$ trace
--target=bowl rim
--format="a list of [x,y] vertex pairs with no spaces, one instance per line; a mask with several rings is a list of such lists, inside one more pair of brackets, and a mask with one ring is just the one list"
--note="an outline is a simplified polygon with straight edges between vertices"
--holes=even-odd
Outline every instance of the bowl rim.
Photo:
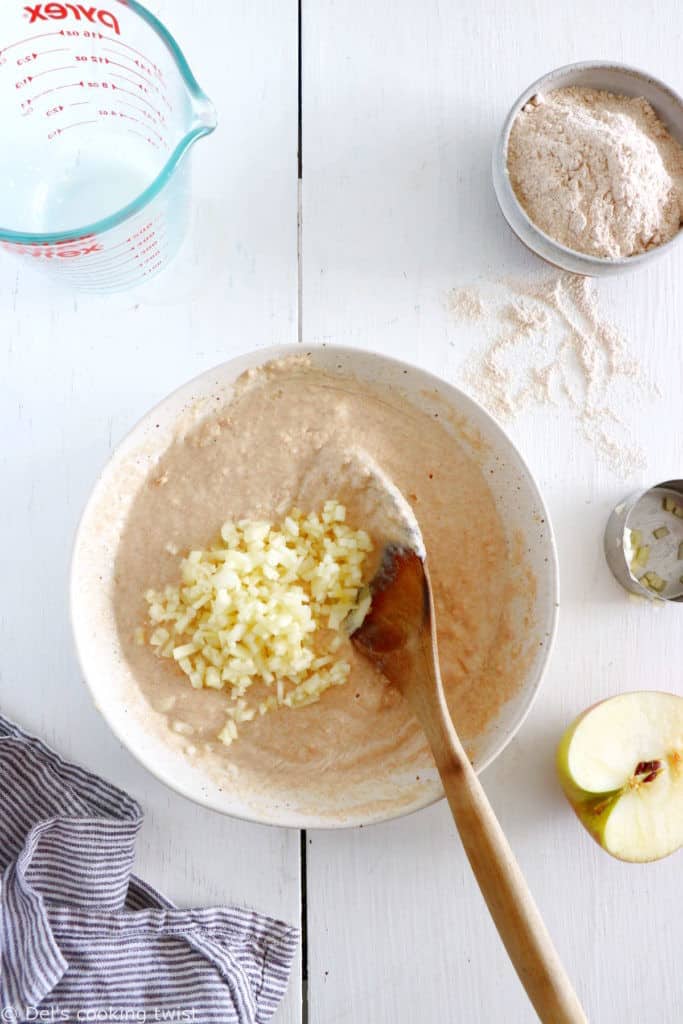
[[147,423],[170,401],[195,384],[225,369],[238,361],[258,357],[255,368],[275,359],[324,351],[337,354],[352,361],[359,355],[391,364],[398,369],[421,374],[428,384],[463,397],[494,425],[511,450],[525,476],[537,510],[544,519],[548,548],[547,577],[549,605],[542,653],[534,671],[536,677],[531,687],[526,683],[527,692],[514,725],[502,736],[492,752],[475,768],[479,775],[500,756],[524,724],[537,698],[551,661],[558,630],[560,602],[560,584],[559,561],[555,534],[548,510],[536,479],[516,445],[494,416],[465,391],[427,369],[375,350],[322,342],[309,344],[294,343],[247,350],[202,371],[172,390],[143,414],[117,443],[97,475],[81,514],[73,541],[69,571],[69,616],[76,655],[82,678],[96,709],[112,732],[129,753],[154,777],[179,795],[210,810],[252,823],[277,827],[334,830],[352,827],[364,827],[409,816],[444,799],[443,791],[403,810],[383,809],[364,818],[332,820],[283,808],[273,817],[227,809],[207,794],[194,790],[158,765],[145,749],[134,749],[123,729],[111,719],[99,702],[97,685],[90,679],[84,647],[84,636],[80,633],[76,608],[79,600],[78,589],[77,560],[91,510],[98,497],[108,472],[121,452]]
[[[570,260],[580,261],[587,268],[591,267],[597,271],[615,268],[627,270],[636,268],[667,252],[680,241],[683,234],[683,225],[671,239],[652,249],[632,256],[618,257],[601,257],[570,248],[549,235],[532,220],[520,202],[510,181],[507,163],[508,144],[512,126],[519,112],[534,94],[543,91],[543,86],[563,75],[600,69],[623,72],[649,83],[662,90],[680,107],[683,126],[683,97],[664,81],[644,70],[622,62],[593,60],[575,62],[559,66],[539,77],[522,91],[512,105],[499,132],[493,152],[493,167],[494,189],[503,215],[515,232],[515,228],[510,222],[499,192],[499,187],[503,190],[505,200],[512,204],[528,230],[539,237],[560,256]],[[521,240],[528,245],[528,240]]]

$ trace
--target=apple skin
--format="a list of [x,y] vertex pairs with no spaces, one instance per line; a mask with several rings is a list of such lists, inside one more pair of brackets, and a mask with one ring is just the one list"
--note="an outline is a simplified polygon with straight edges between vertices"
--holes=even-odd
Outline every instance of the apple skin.
[[604,832],[608,818],[616,803],[621,791],[617,790],[610,793],[595,794],[582,789],[576,785],[570,775],[568,765],[568,753],[575,731],[585,716],[605,701],[599,701],[586,709],[572,722],[563,735],[558,746],[556,756],[556,766],[558,777],[564,793],[570,805],[581,822],[593,839],[604,849]]

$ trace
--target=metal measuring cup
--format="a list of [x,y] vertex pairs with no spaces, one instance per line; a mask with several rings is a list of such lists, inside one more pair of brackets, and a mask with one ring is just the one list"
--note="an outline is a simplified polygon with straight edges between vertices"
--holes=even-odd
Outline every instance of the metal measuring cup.
[[637,493],[622,501],[612,512],[605,531],[604,544],[607,561],[615,577],[624,588],[638,596],[683,603],[683,480],[669,480]]

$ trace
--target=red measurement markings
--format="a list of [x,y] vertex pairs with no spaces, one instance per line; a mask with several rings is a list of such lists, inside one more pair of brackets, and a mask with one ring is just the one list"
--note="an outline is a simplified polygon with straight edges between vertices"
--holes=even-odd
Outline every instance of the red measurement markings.
[[114,246],[98,247],[97,256],[90,261],[90,265],[100,273],[109,272],[110,267],[115,269],[120,266],[132,265],[131,252],[148,244],[154,238],[164,241],[166,234],[166,226],[163,213],[159,213],[154,217],[147,221]]
[[125,246],[129,246],[131,239],[129,238],[113,246],[108,247],[106,251],[108,254],[113,253]]
[[69,52],[69,48],[57,48],[55,49],[38,52],[33,52],[16,59],[16,65],[19,67],[34,63],[40,57],[59,52]]
[[47,137],[50,142],[67,131],[73,128],[94,124],[99,124],[100,122],[96,119],[84,121],[71,124],[63,128],[59,128],[49,133]]
[[44,33],[22,39],[16,42],[10,44],[0,49],[0,56],[3,56],[8,51],[18,46],[29,44],[33,44],[37,39],[64,35],[64,32],[50,32],[48,33]]
[[73,70],[73,66],[61,66],[56,68],[52,68],[35,74],[32,76],[28,76],[28,80],[31,81],[38,78],[52,73],[69,70]]
[[106,250],[107,254],[114,253],[115,251],[124,247],[137,244],[146,233],[154,230],[154,221],[149,221],[149,222],[129,235],[128,237],[115,245],[108,246]]
[[[142,94],[149,95],[149,88],[144,85],[118,73],[112,72],[111,77],[121,81],[125,81],[136,89]],[[160,101],[164,103],[172,113],[173,107],[168,100],[164,92],[155,89]],[[150,107],[158,116],[162,123],[165,123],[165,116],[162,111],[154,107],[151,102],[147,101]]]
[[[89,81],[85,84],[88,89],[102,89],[108,91],[110,87],[110,83],[103,81]],[[113,84],[111,87],[113,92],[114,87]]]
[[160,79],[163,79],[164,75],[160,67],[151,61],[149,57],[134,47],[117,38],[113,38],[106,36],[101,36],[106,41],[125,48],[135,53],[151,67]]
[[154,124],[158,124],[156,117],[151,113],[149,111],[121,99],[118,101],[121,106],[125,106],[135,110],[143,116],[149,121]]
[[132,128],[127,128],[128,132],[136,135],[142,138],[155,148],[158,149],[160,148],[159,144],[152,138]]
[[123,240],[115,246],[111,247],[111,251],[119,248],[123,246],[136,246],[141,244],[153,236],[156,230],[156,226],[162,215],[158,214],[155,218],[151,219],[131,233]]
[[146,273],[145,268],[149,269],[161,265],[162,252],[158,249],[143,260],[136,260],[133,265],[139,270],[142,270]]
[[114,246],[107,247],[106,254],[107,258],[114,258],[118,259],[122,256],[127,255],[131,248],[135,246],[137,242],[133,236],[129,236]]
[[163,121],[164,119],[162,113],[147,99],[140,93],[134,93],[127,89],[112,83],[112,89],[130,96],[142,102],[146,105]]
[[143,248],[134,245],[124,250],[115,253],[111,250],[105,250],[99,256],[92,260],[92,265],[99,273],[112,272],[126,266],[143,266],[162,255],[162,251],[155,239],[155,241]]
[[102,33],[96,31],[88,30],[81,31],[73,29],[68,30],[61,30],[59,34],[65,37],[72,38],[82,38],[102,40],[105,38]]
[[154,229],[154,221],[149,221],[141,226],[126,239],[126,244],[137,241],[144,237]]
[[22,109],[26,108],[30,108],[40,99],[48,95],[53,94],[60,90],[77,87],[84,87],[85,83],[82,81],[80,82],[72,83],[48,89],[22,102],[21,105]]
[[148,233],[133,243],[131,247],[131,251],[137,251],[139,255],[143,255],[148,252],[150,248],[157,244],[156,233],[153,229]]
[[99,109],[97,112],[99,117],[106,118],[117,118],[136,123],[142,125],[144,128],[144,122],[139,118],[132,115],[116,109]]
[[71,124],[62,129],[57,130],[62,133],[73,128],[93,124],[98,124],[97,119],[92,119],[90,120],[84,121]]
[[105,58],[107,64],[118,67],[130,74],[135,74],[140,78],[151,88],[156,92],[159,92],[159,88],[147,75],[143,74],[134,68],[111,59]]
[[140,266],[149,261],[158,257],[161,253],[160,249],[153,253],[147,253],[143,260],[142,253],[138,253],[131,249],[127,249],[123,256],[118,266],[122,266],[127,263],[132,266]]
[[144,276],[150,276],[156,272],[163,267],[164,260],[160,258],[153,264],[144,271]]
[[34,63],[38,58],[38,53],[31,53],[33,54],[28,54],[23,57],[17,59],[15,64],[19,67]]
[[123,60],[127,60],[136,67],[149,76],[151,76],[156,73],[150,62],[144,63],[141,59],[132,58],[115,50],[104,47],[103,51],[114,55]]
[[161,251],[157,240],[138,252],[133,251],[132,253],[133,257],[139,265],[144,266],[159,256]]
[[[155,260],[160,263],[163,254],[160,252],[155,254],[144,264],[132,260],[129,254],[125,254],[123,258],[113,262],[108,262],[95,258],[88,261],[87,271],[89,280],[102,282],[113,281],[124,278],[130,275],[138,276],[143,267]],[[65,269],[69,268],[72,273],[77,274],[76,266],[67,264],[61,264]]]
[[143,86],[131,79],[126,76],[121,75],[116,73],[111,73],[111,77],[123,81],[127,82],[135,88],[140,90],[146,93],[147,91]]
[[125,250],[112,255],[106,252],[96,262],[96,267],[98,271],[112,271],[123,267],[132,265],[133,263],[130,250]]
[[166,138],[152,125],[157,123],[154,117],[147,111],[125,101],[119,99],[119,104],[133,110],[142,115],[145,119],[145,126],[157,136],[162,143],[166,144]]

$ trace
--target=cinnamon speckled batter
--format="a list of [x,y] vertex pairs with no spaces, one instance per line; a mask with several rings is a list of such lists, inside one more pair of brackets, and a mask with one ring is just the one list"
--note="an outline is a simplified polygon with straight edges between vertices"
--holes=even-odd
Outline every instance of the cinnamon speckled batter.
[[193,690],[177,666],[134,641],[135,628],[146,622],[145,590],[177,579],[179,557],[191,548],[208,546],[226,520],[261,517],[276,522],[290,507],[317,508],[330,497],[346,504],[348,523],[368,530],[377,548],[366,569],[372,574],[386,537],[386,525],[375,502],[348,470],[347,451],[360,447],[368,451],[407,496],[419,521],[426,544],[436,606],[442,674],[451,710],[464,743],[474,740],[505,701],[516,693],[526,667],[522,640],[512,628],[511,606],[522,597],[531,610],[533,581],[520,576],[519,559],[512,557],[493,498],[479,467],[456,442],[446,426],[396,394],[310,368],[304,360],[287,360],[244,375],[232,400],[173,443],[134,499],[117,555],[114,602],[121,643],[138,682],[153,709],[168,717],[169,727],[187,736],[188,752],[212,774],[232,783],[286,795],[296,791],[300,806],[315,806],[323,793],[332,796],[339,787],[356,788],[361,803],[364,783],[370,778],[400,776],[408,789],[432,764],[421,732],[397,692],[345,641],[339,656],[352,663],[350,683],[327,691],[318,704],[292,711],[287,708],[244,725],[238,741],[226,749],[215,738],[225,719],[225,696],[219,692]]

